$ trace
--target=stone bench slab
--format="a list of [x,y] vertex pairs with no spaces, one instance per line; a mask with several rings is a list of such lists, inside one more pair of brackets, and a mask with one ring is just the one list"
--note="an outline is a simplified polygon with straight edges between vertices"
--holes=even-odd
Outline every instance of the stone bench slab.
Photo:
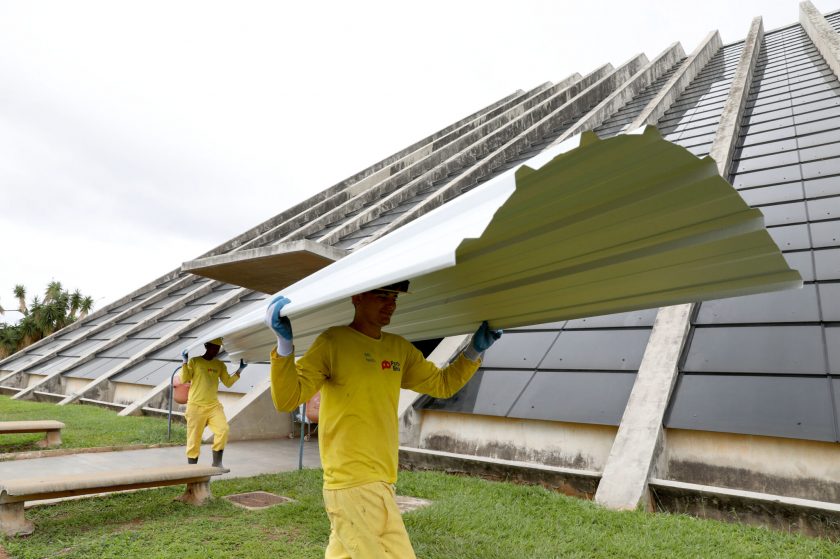
[[0,422],[0,434],[28,433],[58,430],[65,428],[65,424],[61,422],[52,420],[37,420],[33,421],[4,421]]
[[34,420],[32,421],[6,421],[0,422],[0,434],[9,434],[30,433],[45,432],[45,438],[37,444],[40,448],[46,448],[56,447],[61,445],[61,430],[66,426],[62,422],[51,420]]
[[223,468],[194,465],[180,465],[166,467],[122,470],[118,471],[48,477],[44,476],[0,481],[0,531],[10,536],[31,534],[35,526],[24,518],[24,502],[29,501],[51,499],[81,495],[111,492],[181,484],[187,484],[186,492],[177,499],[185,503],[197,505],[203,504],[210,496],[209,481],[211,476],[220,475],[229,471]]

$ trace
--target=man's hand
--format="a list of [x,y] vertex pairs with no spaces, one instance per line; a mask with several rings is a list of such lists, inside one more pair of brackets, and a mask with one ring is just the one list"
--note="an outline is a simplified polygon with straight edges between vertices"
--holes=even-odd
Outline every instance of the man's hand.
[[187,363],[189,359],[189,355],[187,350],[185,348],[181,353],[182,360],[185,365]]
[[284,356],[290,355],[293,351],[293,335],[291,322],[287,316],[281,316],[282,309],[290,302],[289,298],[279,295],[269,303],[266,313],[265,320],[266,325],[272,329],[276,335],[278,340],[277,351],[279,355]]
[[238,372],[241,373],[248,365],[245,361],[244,363],[244,359],[240,359],[240,362]]
[[473,336],[470,345],[464,352],[465,356],[471,360],[476,361],[480,358],[482,353],[492,346],[501,336],[503,332],[502,330],[491,330],[487,321],[484,320]]

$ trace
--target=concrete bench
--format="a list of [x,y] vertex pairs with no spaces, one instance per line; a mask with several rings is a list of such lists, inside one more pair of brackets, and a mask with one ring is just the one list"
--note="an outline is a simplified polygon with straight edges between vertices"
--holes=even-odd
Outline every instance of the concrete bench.
[[56,447],[61,445],[61,430],[66,426],[62,422],[50,420],[38,420],[34,421],[8,421],[0,422],[0,434],[34,433],[45,432],[45,438],[37,443],[39,447],[44,448]]
[[106,472],[98,471],[77,475],[25,478],[0,481],[0,532],[10,536],[32,534],[35,525],[24,517],[24,502],[75,496],[172,485],[187,484],[186,491],[177,500],[194,505],[201,505],[211,496],[209,482],[211,476],[223,474],[230,470],[211,466],[189,465],[179,465],[157,468],[134,469]]

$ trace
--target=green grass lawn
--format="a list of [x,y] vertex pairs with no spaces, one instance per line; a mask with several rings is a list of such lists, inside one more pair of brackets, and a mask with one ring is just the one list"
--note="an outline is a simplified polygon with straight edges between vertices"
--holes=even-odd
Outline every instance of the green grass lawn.
[[[429,472],[402,472],[397,493],[433,500],[432,506],[409,513],[404,517],[418,557],[427,559],[596,558],[840,558],[840,544],[747,526],[707,521],[677,515],[608,511],[585,501],[569,498],[537,486],[525,486]],[[205,507],[194,507],[171,501],[183,490],[181,486],[62,503],[30,509],[26,515],[37,524],[35,534],[26,538],[0,538],[0,545],[10,557],[21,559],[50,557],[73,558],[211,559],[218,558],[322,558],[330,527],[322,507],[320,470],[311,470],[212,483],[214,499]],[[260,511],[245,511],[219,497],[255,489],[289,496],[297,501]]]
[[[62,431],[62,448],[83,448],[121,446],[136,444],[154,444],[167,442],[167,422],[165,418],[135,416],[129,417],[120,417],[114,411],[94,406],[74,404],[60,406],[50,403],[13,400],[6,396],[0,396],[0,421],[18,421],[48,419],[62,421],[66,426]],[[38,450],[36,443],[43,438],[43,434],[28,434],[0,435],[0,458],[3,453]],[[186,442],[185,425],[173,420],[171,442],[181,444]]]

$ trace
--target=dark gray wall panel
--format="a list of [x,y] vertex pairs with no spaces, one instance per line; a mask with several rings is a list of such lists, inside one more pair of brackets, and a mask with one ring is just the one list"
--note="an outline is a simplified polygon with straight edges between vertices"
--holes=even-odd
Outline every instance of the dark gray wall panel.
[[[814,198],[824,196],[833,196],[840,195],[840,180],[836,177],[823,178],[810,180],[803,182],[807,198]],[[840,137],[840,130],[835,130],[830,133]]]
[[559,332],[508,332],[499,339],[485,354],[483,362],[483,367],[496,368],[535,369],[548,351],[551,345],[557,338]]
[[830,373],[840,375],[840,326],[827,326],[825,329],[826,340],[827,344]]
[[208,307],[203,305],[188,305],[178,310],[168,314],[163,317],[167,320],[173,321],[178,320],[188,320],[203,315],[208,311]]
[[153,344],[155,340],[145,339],[132,339],[130,338],[98,355],[102,357],[122,357],[126,358],[134,355],[139,352],[144,348]]
[[799,200],[803,198],[803,193],[801,184],[799,182],[765,187],[739,190],[739,195],[749,204],[754,206],[756,205],[769,204],[781,202]]
[[779,248],[783,251],[807,249],[811,248],[809,234],[808,226],[803,223],[798,225],[773,227],[766,229]]
[[91,339],[69,347],[59,352],[59,355],[66,356],[73,356],[77,357],[95,350],[95,349],[104,345],[109,341],[106,339]]
[[459,392],[449,399],[434,399],[427,405],[425,409],[441,410],[482,415],[505,416],[533,375],[531,372],[510,370],[481,370]]
[[599,330],[563,331],[541,365],[541,369],[600,370],[614,370],[619,371],[638,370],[651,330],[647,329],[639,330]]
[[815,285],[805,285],[802,289],[782,291],[728,299],[709,301],[701,303],[695,324],[727,324],[746,323],[819,321],[819,309]]
[[788,264],[788,265],[800,272],[804,281],[814,281],[815,275],[813,259],[811,251],[800,251],[798,252],[792,252],[782,253]]
[[138,383],[142,383],[142,380],[149,375],[160,370],[166,370],[170,376],[176,368],[180,370],[180,363],[176,363],[169,361],[151,359],[147,359],[130,368],[112,379],[115,382],[130,383],[128,384]]
[[683,370],[688,372],[753,373],[802,374],[826,374],[826,366],[823,354],[822,338],[819,326],[753,326],[749,327],[695,327]]
[[97,357],[62,374],[67,377],[92,379],[96,378],[101,374],[114,367],[118,366],[126,361],[126,359],[118,358],[111,358]]
[[186,325],[186,321],[167,321],[158,322],[138,332],[130,334],[132,338],[141,338],[154,339],[168,336],[173,333],[182,328]]
[[797,438],[826,441],[835,441],[832,404],[828,388],[828,377],[788,377],[725,375],[693,375],[681,375],[671,402],[671,407],[665,421],[666,427],[699,430]]
[[[796,202],[794,203],[773,205],[759,207],[760,211],[764,214],[765,224],[768,227],[778,225],[785,225],[797,223],[805,223],[808,221],[804,202]],[[797,182],[796,184],[797,188],[801,188]]]
[[820,302],[823,320],[827,321],[840,322],[840,283],[824,283],[819,286]]
[[816,273],[817,280],[836,280],[840,279],[840,249],[828,249],[815,251],[814,254]]
[[588,423],[611,425],[618,425],[637,374],[616,372],[607,373],[591,372],[555,372],[543,371],[537,373],[510,413],[510,417],[530,419]]
[[812,246],[815,248],[823,248],[840,246],[840,220],[826,221],[810,224],[812,239]]
[[598,316],[579,319],[569,321],[565,328],[573,329],[596,328],[610,328],[633,327],[652,326],[654,322],[658,309],[654,309]]
[[[817,200],[812,200],[808,201],[808,209],[811,220],[835,220],[840,219],[840,195],[835,197],[825,198]],[[836,181],[840,184],[840,177],[836,177]]]

